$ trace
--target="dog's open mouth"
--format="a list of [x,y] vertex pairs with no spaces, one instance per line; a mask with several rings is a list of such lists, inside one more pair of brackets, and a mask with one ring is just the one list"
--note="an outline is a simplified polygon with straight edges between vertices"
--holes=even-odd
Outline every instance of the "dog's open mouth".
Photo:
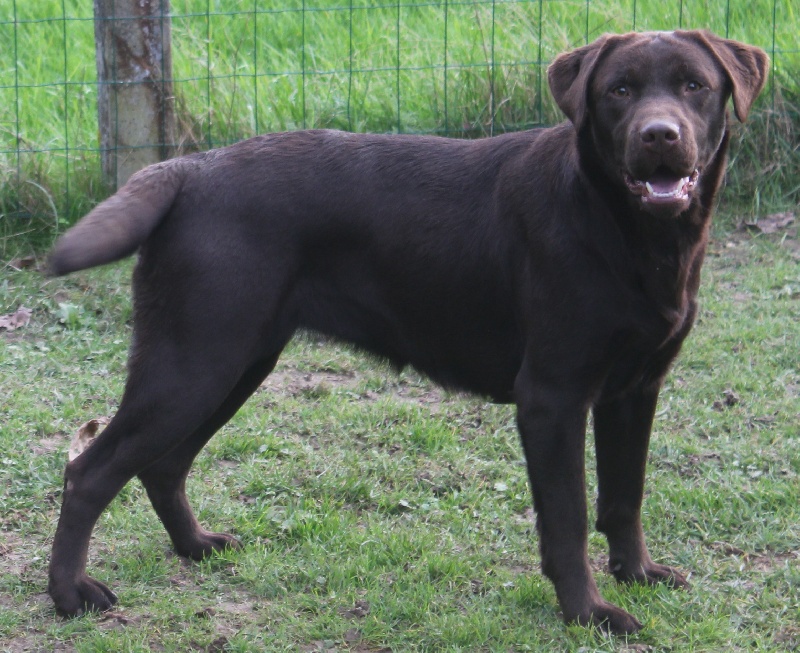
[[624,179],[631,193],[641,198],[644,203],[665,204],[681,203],[687,200],[691,191],[695,188],[700,173],[696,169],[690,176],[680,177],[674,173],[664,168],[658,168],[648,180],[636,180],[629,173],[624,173]]

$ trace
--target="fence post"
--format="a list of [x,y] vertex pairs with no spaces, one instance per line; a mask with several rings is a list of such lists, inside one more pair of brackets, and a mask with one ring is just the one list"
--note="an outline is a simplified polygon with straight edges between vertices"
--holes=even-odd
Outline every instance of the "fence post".
[[103,175],[108,184],[117,188],[123,185],[129,176],[146,165],[169,158],[173,150],[175,126],[171,52],[169,0],[94,0],[96,55],[98,75],[98,116]]

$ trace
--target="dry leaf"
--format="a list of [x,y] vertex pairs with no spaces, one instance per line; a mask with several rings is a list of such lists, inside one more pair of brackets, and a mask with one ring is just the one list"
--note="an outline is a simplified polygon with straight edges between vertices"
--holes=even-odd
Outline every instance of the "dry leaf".
[[73,438],[69,448],[68,455],[69,461],[73,461],[85,451],[94,441],[94,440],[110,421],[108,417],[102,417],[90,420],[79,427]]
[[0,316],[0,329],[5,329],[10,332],[15,330],[15,329],[27,326],[30,320],[33,311],[21,305],[15,312],[6,315]]
[[8,263],[9,267],[10,267],[18,271],[35,267],[37,261],[36,257],[32,256],[23,257],[14,259]]

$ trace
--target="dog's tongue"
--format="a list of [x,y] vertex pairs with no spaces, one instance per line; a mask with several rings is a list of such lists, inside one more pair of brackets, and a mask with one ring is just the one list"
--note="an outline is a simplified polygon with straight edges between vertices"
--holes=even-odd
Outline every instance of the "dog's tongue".
[[699,174],[696,169],[690,176],[682,177],[675,173],[663,168],[656,170],[647,180],[638,180],[629,175],[625,175],[625,181],[631,193],[642,198],[643,202],[663,203],[684,202],[688,196],[689,192],[693,190],[696,184]]
[[661,172],[656,172],[647,182],[648,190],[652,193],[660,195],[669,195],[679,192],[686,181],[686,179],[675,175]]
[[641,198],[642,203],[652,204],[673,205],[685,203],[688,199],[691,191],[695,188],[700,173],[696,169],[691,175],[683,177],[666,169],[662,168],[657,170],[646,180],[637,180],[627,173],[624,178],[629,189],[632,194]]

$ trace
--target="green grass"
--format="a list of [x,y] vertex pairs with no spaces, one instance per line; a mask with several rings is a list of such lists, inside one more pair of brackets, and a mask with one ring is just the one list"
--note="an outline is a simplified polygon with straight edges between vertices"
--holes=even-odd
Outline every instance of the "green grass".
[[[119,593],[120,605],[114,614],[60,621],[46,595],[46,566],[60,503],[62,476],[70,434],[86,419],[114,413],[121,392],[130,329],[129,262],[61,279],[45,279],[34,270],[4,269],[0,286],[0,315],[24,305],[34,310],[28,327],[0,335],[0,650],[151,651],[651,651],[786,651],[800,646],[797,588],[800,584],[800,436],[800,285],[796,240],[720,232],[711,246],[701,293],[702,308],[698,323],[662,393],[651,450],[644,520],[653,556],[691,573],[692,591],[617,586],[604,571],[604,538],[592,532],[589,549],[604,596],[634,613],[646,628],[628,641],[561,624],[551,585],[541,576],[527,484],[511,408],[440,391],[409,371],[399,375],[359,354],[307,337],[295,339],[270,379],[198,457],[187,490],[205,526],[234,533],[246,547],[198,564],[176,557],[138,482],[130,483],[101,518],[90,552],[90,571]],[[590,494],[594,494],[593,455],[587,454]]]
[[[173,0],[173,71],[182,151],[225,144],[260,132],[311,127],[333,127],[361,131],[430,132],[474,136],[561,120],[544,83],[544,68],[556,54],[609,31],[703,27],[758,45],[772,53],[774,74],[747,128],[737,129],[732,156],[737,162],[723,201],[728,214],[756,215],[798,204],[800,164],[796,149],[800,131],[800,55],[796,47],[800,20],[793,0],[732,0],[728,3],[697,0],[647,1],[593,0],[421,3],[386,4],[332,0],[263,0],[254,14],[252,5],[232,0]],[[34,2],[4,2],[0,9],[0,254],[10,256],[14,248],[50,242],[54,232],[64,228],[109,192],[101,183],[96,118],[96,78],[91,6],[78,0],[38,0]]]

